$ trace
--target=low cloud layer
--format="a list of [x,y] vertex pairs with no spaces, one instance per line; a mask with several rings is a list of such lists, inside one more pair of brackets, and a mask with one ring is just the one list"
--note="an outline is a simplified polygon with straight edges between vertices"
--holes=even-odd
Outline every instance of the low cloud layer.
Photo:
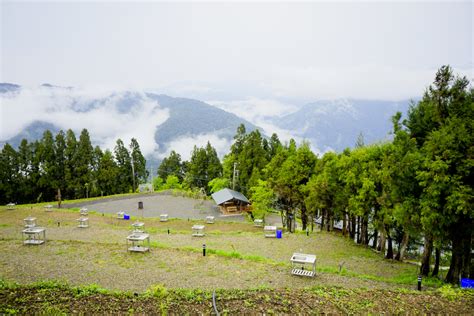
[[94,144],[113,150],[116,140],[120,137],[127,145],[132,137],[137,139],[141,147],[142,152],[146,155],[150,155],[157,149],[154,137],[156,127],[166,121],[169,116],[168,110],[161,108],[157,102],[149,99],[142,93],[133,93],[133,97],[136,101],[129,111],[123,111],[120,105],[127,96],[120,93],[114,93],[106,89],[76,89],[40,87],[36,88],[23,88],[19,93],[5,94],[1,97],[1,120],[0,141],[6,141],[20,133],[27,126],[36,121],[40,121],[50,123],[64,130],[72,129],[78,137],[83,127],[88,130]]

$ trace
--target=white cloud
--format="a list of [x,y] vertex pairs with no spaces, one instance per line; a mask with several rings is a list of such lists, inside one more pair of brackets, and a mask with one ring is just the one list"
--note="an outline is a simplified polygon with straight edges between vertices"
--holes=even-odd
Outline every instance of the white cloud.
[[[87,129],[94,143],[106,148],[113,150],[116,140],[120,137],[127,145],[132,137],[136,138],[144,155],[152,154],[156,149],[154,137],[156,127],[166,121],[169,116],[168,110],[160,108],[157,102],[149,99],[142,93],[135,94],[136,101],[130,111],[122,111],[117,107],[123,99],[124,94],[113,94],[110,90],[72,89],[52,88],[40,87],[38,88],[23,88],[17,95],[10,95],[1,98],[1,123],[0,140],[5,141],[15,136],[34,121],[41,121],[53,124],[64,130],[71,129],[75,132],[77,137],[83,128]],[[87,106],[92,102],[96,102],[101,101],[92,109],[85,111]],[[82,108],[82,112],[76,112],[77,108]]]

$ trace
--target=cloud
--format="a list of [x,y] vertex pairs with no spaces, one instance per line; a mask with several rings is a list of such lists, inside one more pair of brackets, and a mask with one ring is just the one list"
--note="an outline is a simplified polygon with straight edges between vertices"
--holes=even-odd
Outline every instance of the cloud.
[[[0,140],[5,141],[15,136],[30,124],[36,121],[41,121],[53,124],[63,130],[72,129],[78,138],[81,129],[86,128],[89,132],[93,143],[99,145],[105,149],[113,150],[116,141],[119,137],[127,144],[133,136],[137,139],[144,155],[149,155],[157,149],[154,137],[156,127],[168,119],[169,113],[167,109],[160,108],[158,103],[148,98],[143,93],[135,92],[131,95],[124,93],[115,93],[107,89],[73,89],[38,87],[36,88],[24,88],[17,94],[8,94],[1,97],[1,123]],[[123,106],[131,108],[124,110]],[[130,102],[124,105],[123,102]]]
[[[431,84],[437,71],[435,68],[406,68],[387,65],[373,64],[361,64],[348,67],[291,67],[285,66],[275,67],[262,78],[262,88],[270,91],[276,98],[289,97],[317,100],[315,99],[348,98],[398,100],[420,96],[427,86]],[[466,76],[471,80],[474,73],[472,66],[467,68],[453,68],[455,73]]]

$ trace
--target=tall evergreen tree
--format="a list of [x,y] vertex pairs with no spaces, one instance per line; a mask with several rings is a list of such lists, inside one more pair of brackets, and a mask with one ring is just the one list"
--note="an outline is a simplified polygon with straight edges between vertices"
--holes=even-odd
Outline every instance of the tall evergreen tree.
[[118,170],[117,182],[118,188],[118,192],[127,192],[132,190],[133,182],[132,175],[131,158],[130,153],[126,147],[121,139],[118,139],[114,150],[116,162],[117,162]]
[[87,129],[82,129],[77,148],[76,164],[75,169],[78,182],[76,188],[76,192],[79,194],[75,197],[88,197],[90,190],[92,186],[92,176],[93,154],[93,149]]
[[61,194],[67,198],[72,199],[76,198],[76,189],[78,186],[78,179],[76,171],[76,165],[78,153],[77,152],[77,142],[75,134],[70,128],[66,133],[66,138],[65,161],[66,159],[65,168],[66,192]]
[[101,195],[108,195],[117,193],[121,192],[119,190],[118,180],[119,169],[110,150],[106,150],[101,157],[100,160],[97,172],[97,185]]
[[159,167],[157,172],[158,176],[164,180],[170,175],[174,175],[178,178],[181,183],[184,177],[184,172],[180,154],[179,154],[172,150],[169,156],[163,159]]
[[149,173],[147,169],[146,168],[146,160],[142,153],[141,152],[140,147],[136,139],[132,137],[130,146],[131,150],[131,157],[133,161],[134,171],[136,179],[136,185],[135,189],[137,188],[139,183],[144,183],[147,181]]
[[58,190],[64,193],[66,186],[66,162],[67,164],[66,155],[66,136],[62,130],[58,132],[55,138],[54,146],[55,158],[54,176],[53,189]]

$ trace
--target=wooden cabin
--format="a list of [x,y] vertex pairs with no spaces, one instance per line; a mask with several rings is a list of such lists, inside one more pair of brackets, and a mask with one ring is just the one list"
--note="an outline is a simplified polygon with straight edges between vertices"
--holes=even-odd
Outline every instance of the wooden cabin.
[[239,214],[245,212],[250,211],[250,202],[242,193],[225,188],[213,194],[212,193],[212,197],[224,215]]

